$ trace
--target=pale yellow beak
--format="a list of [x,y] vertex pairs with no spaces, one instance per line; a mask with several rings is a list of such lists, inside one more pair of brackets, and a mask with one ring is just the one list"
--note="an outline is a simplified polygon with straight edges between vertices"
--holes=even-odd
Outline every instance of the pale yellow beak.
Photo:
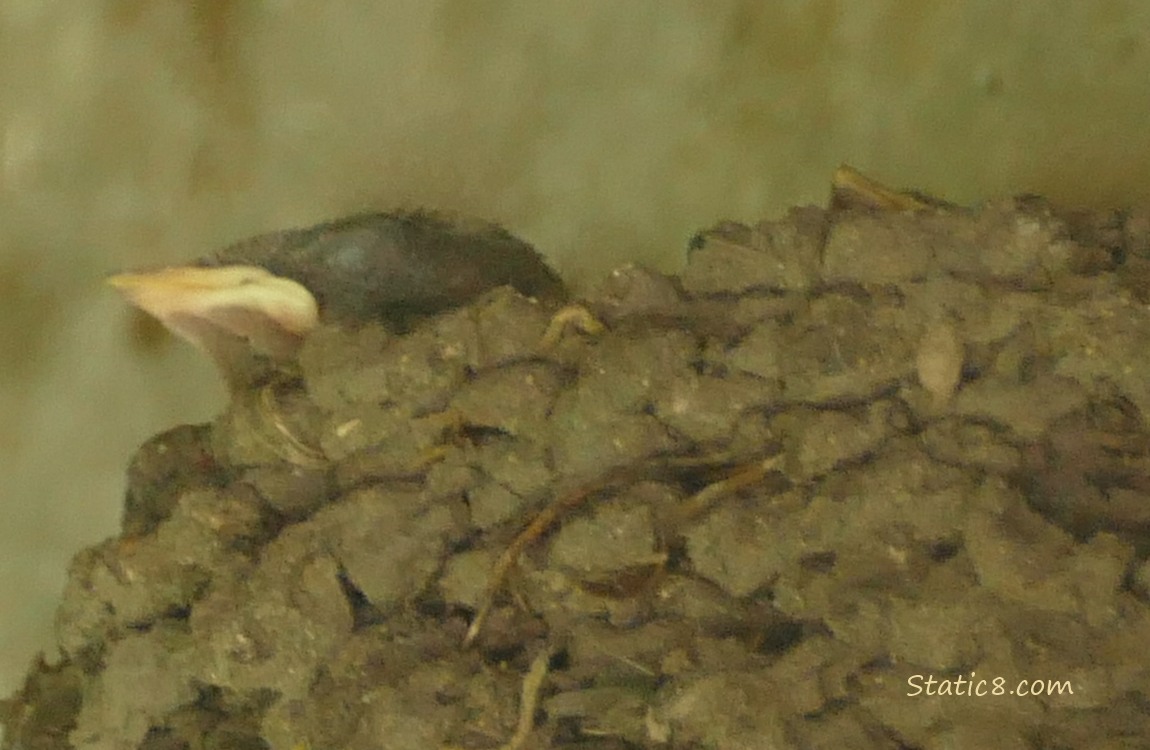
[[211,355],[224,366],[227,353],[234,349],[223,340],[229,337],[245,341],[258,352],[276,359],[287,359],[296,353],[303,339],[318,323],[318,309],[313,295],[303,286],[292,280],[276,276],[257,266],[193,267],[189,266],[115,275],[106,280],[132,304],[156,318],[168,329]]

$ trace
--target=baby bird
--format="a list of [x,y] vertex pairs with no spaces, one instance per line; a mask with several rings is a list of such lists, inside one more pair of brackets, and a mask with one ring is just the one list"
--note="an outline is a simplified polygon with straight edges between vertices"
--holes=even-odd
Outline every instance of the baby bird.
[[568,296],[563,283],[531,246],[496,225],[421,212],[361,214],[307,228],[267,233],[244,240],[188,265],[114,275],[108,281],[132,303],[211,356],[233,392],[258,385],[270,372],[291,362],[307,334],[322,322],[349,326],[376,319],[401,332],[423,317],[469,302],[486,291],[504,285],[545,302],[560,302]]

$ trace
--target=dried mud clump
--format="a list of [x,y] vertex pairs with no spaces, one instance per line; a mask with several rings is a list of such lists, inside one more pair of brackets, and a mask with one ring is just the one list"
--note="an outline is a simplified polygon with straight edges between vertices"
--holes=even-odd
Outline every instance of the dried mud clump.
[[[1064,213],[1030,197],[965,209],[898,195],[875,204],[796,209],[780,221],[722,225],[695,237],[680,277],[622,267],[583,302],[604,329],[554,331],[552,310],[505,289],[423,321],[401,336],[374,326],[316,331],[301,353],[302,387],[236,402],[211,426],[179,428],[146,444],[132,465],[123,535],[77,555],[57,622],[60,659],[32,667],[24,689],[6,704],[7,747],[16,748],[871,748],[1113,748],[1141,746],[1150,735],[1150,268],[1150,222],[1134,213]],[[548,514],[530,539],[516,536],[541,512]]]

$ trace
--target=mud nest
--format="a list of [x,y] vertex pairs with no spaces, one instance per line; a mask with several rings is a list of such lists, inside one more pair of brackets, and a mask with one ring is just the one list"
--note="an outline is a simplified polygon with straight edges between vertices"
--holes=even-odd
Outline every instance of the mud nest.
[[[300,355],[303,384],[237,399],[214,424],[178,427],[144,444],[130,467],[123,535],[78,554],[57,619],[59,658],[38,662],[5,710],[8,748],[846,748],[1143,748],[1150,737],[1150,308],[1150,220],[1145,214],[1062,212],[1035,198],[964,209],[915,199],[895,210],[853,205],[796,209],[780,221],[721,225],[696,237],[678,278],[635,267],[619,269],[584,301],[604,331],[567,330],[540,344],[555,312],[503,288],[397,335],[378,327],[318,329]],[[516,536],[543,512],[528,538]]]

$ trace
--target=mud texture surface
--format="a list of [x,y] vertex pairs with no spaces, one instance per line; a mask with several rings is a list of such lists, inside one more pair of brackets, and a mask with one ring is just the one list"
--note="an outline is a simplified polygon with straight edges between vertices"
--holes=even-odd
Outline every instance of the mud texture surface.
[[[694,238],[684,274],[670,278],[631,266],[615,272],[584,302],[606,329],[545,334],[556,311],[502,288],[396,335],[376,326],[319,329],[303,346],[300,381],[281,382],[234,402],[213,425],[179,427],[144,444],[131,466],[123,535],[77,555],[57,618],[60,658],[32,666],[24,689],[6,704],[7,747],[24,749],[393,748],[1007,748],[1139,748],[1150,742],[1150,220],[1128,213],[1071,214],[1022,198],[968,210],[942,206],[913,211],[801,208],[779,221],[717,227]],[[531,518],[555,502],[565,509],[496,582],[492,568]]]

